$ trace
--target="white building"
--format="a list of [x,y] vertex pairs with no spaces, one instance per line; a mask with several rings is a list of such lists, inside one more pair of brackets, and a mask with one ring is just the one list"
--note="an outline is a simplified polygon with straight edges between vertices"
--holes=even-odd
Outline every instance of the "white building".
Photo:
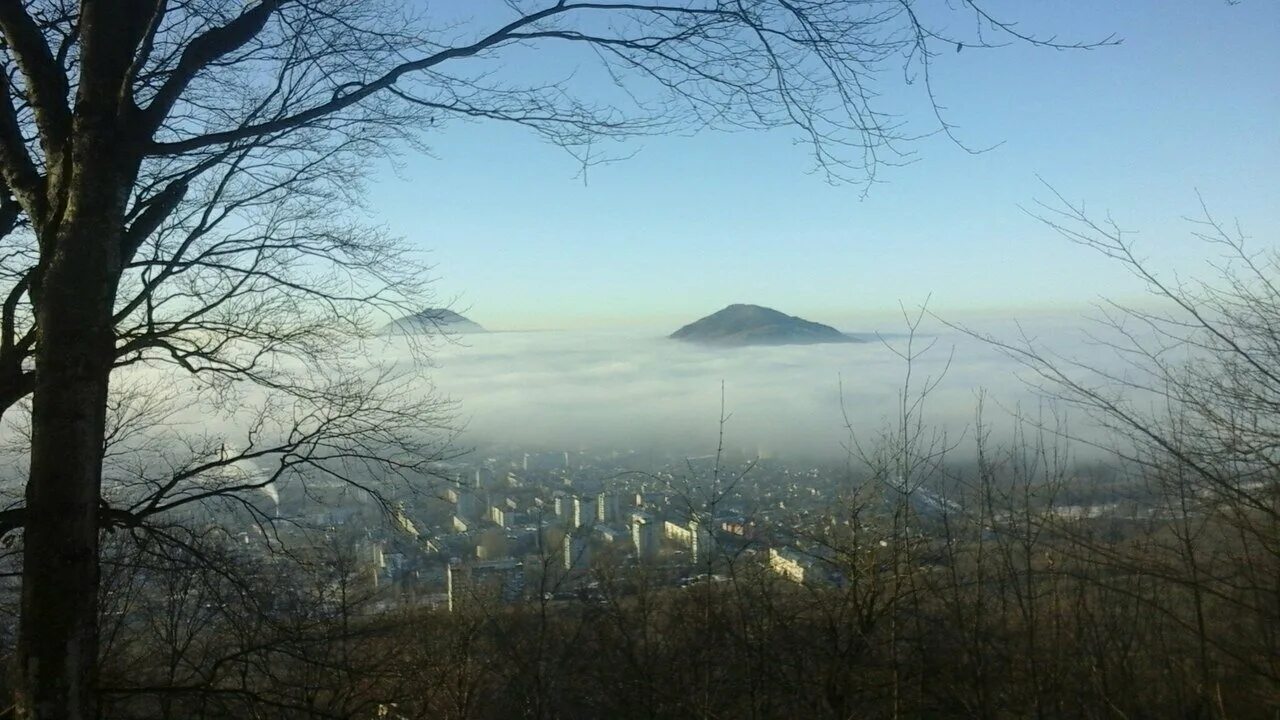
[[498,526],[503,527],[507,527],[507,512],[501,507],[495,505],[490,507],[488,515],[489,519]]
[[620,499],[616,493],[602,492],[596,497],[596,521],[604,523],[613,522],[619,519],[620,511],[619,503]]
[[703,559],[712,546],[713,538],[706,528],[700,525],[697,520],[690,520],[687,525],[667,520],[663,526],[664,537],[689,549],[692,557],[692,561],[696,563],[699,559]]
[[657,557],[659,553],[661,540],[660,527],[653,519],[641,513],[633,515],[631,527],[632,543],[638,557],[643,560],[649,560]]
[[585,569],[590,564],[590,550],[588,539],[585,535],[565,534],[563,541],[563,550],[564,554],[563,563],[565,571]]
[[595,515],[596,505],[592,498],[574,497],[572,501],[572,527],[576,529],[581,527],[594,525],[596,519]]
[[802,583],[806,581],[812,562],[802,554],[790,548],[770,548],[768,558],[770,568],[776,573],[796,583]]

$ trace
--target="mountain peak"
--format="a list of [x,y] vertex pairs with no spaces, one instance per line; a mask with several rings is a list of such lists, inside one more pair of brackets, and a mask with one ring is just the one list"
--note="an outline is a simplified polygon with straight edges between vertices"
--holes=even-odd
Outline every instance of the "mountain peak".
[[443,308],[427,308],[419,312],[396,319],[383,328],[382,333],[399,335],[410,334],[424,334],[438,332],[453,334],[463,334],[488,332],[482,326],[454,311]]
[[728,346],[807,344],[858,342],[830,326],[788,315],[774,309],[754,304],[736,303],[676,330],[670,337],[681,341]]

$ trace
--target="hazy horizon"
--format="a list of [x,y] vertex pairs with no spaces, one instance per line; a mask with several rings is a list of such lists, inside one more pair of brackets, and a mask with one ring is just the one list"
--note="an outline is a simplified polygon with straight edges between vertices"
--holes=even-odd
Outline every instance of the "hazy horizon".
[[783,303],[772,305],[752,299],[749,293],[713,306],[690,306],[686,312],[670,310],[659,312],[637,308],[633,313],[621,315],[586,312],[574,315],[545,316],[532,312],[498,307],[480,300],[472,302],[462,298],[439,298],[430,308],[451,310],[480,325],[489,333],[622,330],[664,337],[683,326],[734,304],[761,305],[789,315],[828,325],[847,333],[901,332],[903,325],[904,311],[914,314],[926,303],[930,313],[948,322],[1012,322],[1043,319],[1084,322],[1095,312],[1099,303],[1109,301],[1136,308],[1150,308],[1150,298],[1135,294],[1119,297],[1103,295],[1073,303],[1038,303],[967,306],[942,308],[930,300],[930,293],[923,292],[913,297],[894,298],[881,305],[850,310],[847,305],[799,307]]
[[[378,167],[370,179],[369,216],[419,249],[434,268],[438,298],[472,310],[474,320],[494,329],[590,328],[619,324],[683,324],[734,302],[752,302],[832,325],[842,322],[841,308],[892,316],[900,299],[910,304],[929,294],[941,314],[1083,306],[1102,294],[1126,301],[1141,295],[1144,288],[1113,263],[1067,241],[1022,210],[1054,198],[1047,184],[1100,217],[1110,213],[1158,270],[1194,276],[1211,253],[1183,218],[1200,214],[1200,198],[1229,225],[1238,219],[1247,234],[1265,239],[1280,222],[1271,187],[1280,163],[1280,137],[1266,119],[1280,115],[1272,68],[1280,65],[1273,3],[1134,2],[1121,4],[1092,1],[1008,8],[1021,31],[1075,41],[1117,36],[1123,43],[1090,51],[1058,52],[1023,45],[945,53],[932,71],[938,101],[963,148],[940,132],[920,85],[873,77],[879,109],[904,124],[902,134],[923,136],[886,158],[871,186],[828,184],[792,131],[667,134],[593,146],[592,151],[624,160],[590,168],[519,127],[500,123],[464,123],[432,130],[425,139],[432,152]],[[595,59],[556,47],[538,55],[539,68],[569,74],[609,98],[613,83],[591,71]],[[511,10],[499,4],[433,7],[432,16],[485,27]],[[494,66],[495,80],[521,80],[520,66]]]
[[[749,453],[829,460],[845,455],[845,413],[864,442],[892,420],[907,366],[883,343],[710,347],[667,339],[664,325],[648,327],[494,332],[462,335],[434,341],[430,378],[438,394],[457,403],[461,447],[494,443],[544,450],[615,448],[699,455],[716,449],[722,381],[727,422],[725,432],[727,447]],[[1041,398],[1018,380],[1019,365],[985,343],[927,318],[918,331],[916,348],[935,345],[913,368],[916,387],[927,376],[946,375],[927,403],[924,421],[955,439],[971,439],[979,390],[987,391],[986,418],[998,439],[1009,435],[1014,407],[1035,413]],[[1012,340],[1018,326],[1051,350],[1075,349],[1088,325],[1081,319],[1062,314],[1016,325],[1012,320],[965,322],[966,326]],[[900,316],[898,320],[838,329],[883,334],[886,342],[900,349],[906,328]],[[405,338],[388,338],[371,346],[376,357],[405,357]],[[1108,354],[1095,351],[1081,359],[1107,367]]]

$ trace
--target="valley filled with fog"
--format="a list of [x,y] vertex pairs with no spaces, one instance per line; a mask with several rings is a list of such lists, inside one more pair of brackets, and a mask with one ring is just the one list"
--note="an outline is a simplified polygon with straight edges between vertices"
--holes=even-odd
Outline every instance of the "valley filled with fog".
[[[847,328],[861,343],[723,348],[668,340],[662,329],[580,330],[467,334],[433,341],[429,354],[435,366],[428,373],[440,395],[454,402],[463,446],[497,442],[547,450],[601,448],[703,455],[715,451],[723,381],[726,447],[752,455],[830,459],[843,455],[848,436],[844,413],[864,441],[895,419],[908,365],[893,351],[906,351],[907,336],[887,322],[882,328]],[[912,367],[912,392],[942,376],[924,407],[924,420],[955,438],[972,431],[979,392],[986,392],[986,420],[998,438],[1012,428],[1014,411],[1034,414],[1042,407],[1042,396],[1022,380],[1034,380],[1027,369],[984,342],[935,321],[921,327],[913,343],[916,351],[927,350]],[[1081,359],[1079,341],[1088,324],[1077,317],[1040,318],[1019,327],[1044,348],[1074,348],[1073,357],[1097,365],[1115,361],[1104,351]],[[987,320],[965,325],[1008,341],[1018,338],[1019,324]],[[369,349],[394,357],[408,355],[405,337],[374,341]]]

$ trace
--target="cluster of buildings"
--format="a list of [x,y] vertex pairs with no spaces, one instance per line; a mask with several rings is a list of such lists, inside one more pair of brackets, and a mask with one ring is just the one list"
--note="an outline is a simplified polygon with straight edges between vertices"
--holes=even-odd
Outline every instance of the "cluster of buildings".
[[592,570],[602,566],[644,567],[673,587],[687,587],[691,578],[714,576],[724,557],[757,557],[761,566],[790,581],[810,582],[824,574],[813,569],[814,562],[786,532],[797,516],[828,511],[836,482],[815,468],[792,469],[777,461],[641,457],[635,452],[569,452],[531,453],[516,449],[498,449],[442,469],[445,480],[435,478],[418,486],[394,491],[394,522],[386,523],[385,504],[363,503],[353,495],[324,508],[314,504],[315,487],[299,495],[285,487],[272,499],[281,517],[305,517],[334,535],[350,539],[364,578],[384,595],[387,606],[425,605],[456,609],[460,597],[479,594],[503,602],[570,597],[592,582]]

